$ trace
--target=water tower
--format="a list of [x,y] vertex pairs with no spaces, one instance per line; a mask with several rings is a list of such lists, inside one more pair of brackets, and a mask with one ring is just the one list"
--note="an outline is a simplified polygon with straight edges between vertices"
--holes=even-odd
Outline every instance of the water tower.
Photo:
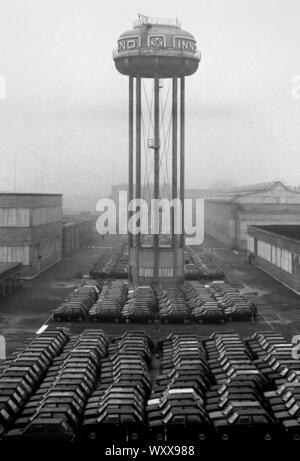
[[[169,93],[170,105],[170,184],[170,199],[181,200],[181,225],[180,232],[175,231],[174,211],[170,217],[170,242],[162,244],[160,235],[155,234],[145,244],[141,234],[133,235],[129,233],[128,237],[129,249],[129,278],[137,282],[145,282],[165,280],[180,282],[184,277],[184,197],[185,131],[185,77],[194,74],[199,66],[200,56],[193,35],[182,29],[180,23],[176,20],[155,19],[140,15],[138,20],[134,22],[133,29],[123,32],[118,41],[118,48],[113,54],[116,67],[119,72],[129,77],[129,142],[128,201],[142,197],[145,186],[142,182],[142,170],[143,158],[150,151],[152,155],[153,166],[151,173],[153,184],[151,192],[153,199],[160,199],[162,186],[162,152],[166,142],[167,131],[162,128],[162,118],[166,115],[161,103],[161,92],[167,78],[171,89]],[[143,130],[142,124],[145,117],[143,110],[143,92],[144,78],[151,84],[153,91],[153,105],[147,99],[147,109],[152,128],[146,134],[148,142],[142,142]],[[159,210],[157,218],[159,220]]]

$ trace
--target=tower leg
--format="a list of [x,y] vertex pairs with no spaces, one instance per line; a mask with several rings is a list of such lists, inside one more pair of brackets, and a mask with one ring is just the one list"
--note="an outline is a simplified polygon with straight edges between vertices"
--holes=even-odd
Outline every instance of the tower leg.
[[[137,76],[136,81],[136,185],[135,198],[140,200],[141,196],[141,78]],[[136,279],[140,278],[139,277],[140,257],[141,236],[140,232],[135,237],[136,255]]]
[[[159,144],[160,140],[159,138],[160,134],[159,129],[159,78],[155,76],[154,83],[154,141],[155,145],[154,154],[154,199],[159,200],[159,167],[160,169],[159,160]],[[153,237],[154,243],[154,281],[158,283],[159,273],[159,234],[155,234]],[[159,219],[159,210],[157,210],[158,214],[157,219]]]
[[[172,198],[173,200],[177,199],[177,187],[178,189],[177,180],[177,158],[178,150],[177,146],[178,128],[178,92],[177,77],[174,77],[172,83]],[[171,223],[172,244],[173,252],[173,275],[176,276],[177,262],[177,236],[175,233],[175,217],[174,208],[172,208]]]
[[[128,209],[128,203],[132,202],[133,196],[133,98],[134,100],[133,93],[133,77],[129,77],[129,131],[128,135],[129,143],[128,149],[129,151],[128,174],[128,192],[127,215],[127,224],[129,221],[130,217],[132,213]],[[128,242],[129,252],[133,245],[133,235],[128,231]],[[131,271],[129,271],[129,278],[131,281],[132,277]]]
[[182,212],[182,217],[181,221],[182,227],[180,247],[184,247],[185,243],[184,224],[184,202],[185,180],[185,77],[181,77],[180,80],[180,197]]

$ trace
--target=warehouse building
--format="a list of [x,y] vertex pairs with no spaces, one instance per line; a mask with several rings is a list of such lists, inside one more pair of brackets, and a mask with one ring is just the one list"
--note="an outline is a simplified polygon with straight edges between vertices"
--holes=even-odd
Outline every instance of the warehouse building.
[[22,264],[20,263],[6,263],[0,262],[0,299],[8,296],[17,289],[20,285],[20,275]]
[[216,239],[227,247],[243,250],[247,250],[247,228],[251,225],[279,225],[283,223],[291,225],[295,225],[300,224],[300,193],[292,190],[280,182],[275,182],[259,184],[237,188],[221,192],[214,197],[210,196],[205,198],[205,232]]
[[30,278],[34,277],[57,262],[61,259],[62,235],[62,194],[42,194],[0,193],[0,262],[9,263],[22,263],[21,276],[25,278]]
[[248,226],[248,238],[247,247],[249,260],[258,267],[289,288],[300,294],[300,225],[272,225],[268,226]]
[[69,222],[67,223],[63,223],[62,232],[62,256],[65,257],[69,256],[72,252],[79,248],[79,230],[77,224],[73,222]]
[[64,258],[68,256],[77,249],[87,246],[93,243],[97,237],[100,238],[96,231],[96,221],[99,214],[93,214],[89,213],[85,214],[82,213],[78,214],[71,214],[63,216],[62,238],[62,254]]

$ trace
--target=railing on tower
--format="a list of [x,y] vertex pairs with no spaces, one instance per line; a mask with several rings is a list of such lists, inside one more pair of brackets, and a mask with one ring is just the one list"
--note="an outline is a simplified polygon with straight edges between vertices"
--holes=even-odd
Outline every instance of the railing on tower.
[[117,49],[113,51],[113,59],[124,56],[124,55],[133,56],[153,55],[162,56],[171,56],[186,57],[186,56],[195,58],[200,61],[201,57],[201,52],[199,51],[194,52],[194,51],[185,50],[172,48],[167,48],[157,49],[149,47],[141,47],[131,50],[123,50],[121,51]]
[[174,26],[180,28],[181,28],[181,22],[176,18],[177,19],[157,18],[153,18],[143,15],[139,14],[139,18],[138,19],[134,21],[133,26],[135,28],[139,27],[143,25],[163,25]]

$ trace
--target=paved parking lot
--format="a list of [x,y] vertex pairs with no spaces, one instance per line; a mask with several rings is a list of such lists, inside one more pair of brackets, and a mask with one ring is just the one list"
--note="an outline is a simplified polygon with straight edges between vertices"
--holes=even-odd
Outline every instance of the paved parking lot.
[[[79,332],[85,328],[103,328],[110,335],[122,334],[125,330],[142,330],[148,333],[156,341],[173,331],[188,331],[205,337],[217,330],[227,330],[239,332],[243,337],[248,336],[257,330],[261,331],[274,330],[282,332],[289,340],[293,335],[300,334],[300,307],[299,296],[295,294],[264,273],[254,266],[250,265],[244,255],[223,247],[211,238],[206,238],[203,246],[218,266],[224,270],[227,280],[241,290],[247,297],[258,305],[258,316],[255,322],[230,322],[224,325],[199,325],[195,324],[185,325],[167,325],[107,324],[56,324],[71,327],[72,331]],[[24,282],[24,287],[9,297],[0,302],[0,333],[6,337],[8,354],[39,329],[42,324],[48,321],[50,313],[82,279],[77,276],[88,273],[94,262],[103,252],[103,247],[116,245],[113,237],[107,237],[104,242],[102,240],[91,247],[82,249],[70,257],[63,260],[51,268],[35,280]]]
[[275,330],[280,331],[289,338],[300,333],[300,300],[298,295],[285,287],[255,266],[248,263],[246,256],[242,253],[234,251],[230,249],[224,249],[211,238],[207,238],[205,242],[206,251],[210,254],[215,263],[224,270],[227,280],[240,290],[245,295],[258,306],[258,316],[255,322],[256,330]]

